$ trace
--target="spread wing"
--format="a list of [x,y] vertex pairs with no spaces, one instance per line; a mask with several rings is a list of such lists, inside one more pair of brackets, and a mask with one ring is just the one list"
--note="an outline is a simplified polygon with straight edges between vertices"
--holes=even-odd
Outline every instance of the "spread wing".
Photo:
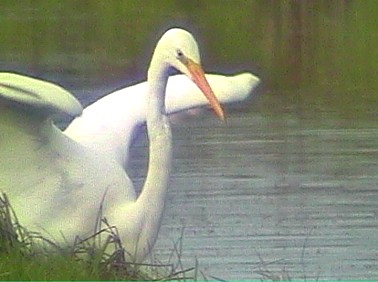
[[[98,151],[115,159],[123,165],[127,162],[129,150],[133,137],[136,131],[146,120],[146,103],[148,88],[146,81],[138,84],[118,90],[107,95],[85,108],[83,114],[72,122],[65,131],[66,135],[83,145]],[[233,76],[228,76],[212,74],[205,74],[216,96],[221,103],[230,103],[245,100],[259,83],[259,78],[250,73],[243,73]],[[169,78],[166,91],[166,112],[170,114],[209,104],[208,102],[196,85],[184,75],[176,75]]]
[[83,109],[79,101],[67,91],[59,86],[48,82],[33,78],[13,73],[0,73],[0,104],[7,105],[11,104],[30,111],[35,111],[46,117],[58,114],[66,114],[72,116],[77,116],[81,114]]

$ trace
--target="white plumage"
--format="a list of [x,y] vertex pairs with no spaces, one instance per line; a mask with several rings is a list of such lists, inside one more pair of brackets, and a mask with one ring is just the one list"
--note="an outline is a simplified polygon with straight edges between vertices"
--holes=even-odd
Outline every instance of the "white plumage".
[[[109,223],[117,227],[124,245],[132,260],[141,262],[150,251],[156,240],[163,214],[171,161],[171,136],[164,105],[165,88],[168,77],[168,67],[175,67],[196,82],[206,94],[217,114],[222,118],[223,112],[203,77],[199,68],[199,55],[196,43],[189,33],[180,29],[172,29],[163,35],[155,50],[148,75],[148,83],[121,90],[107,96],[86,109],[82,117],[74,121],[64,134],[53,124],[53,116],[63,114],[78,116],[83,112],[79,102],[61,87],[35,79],[10,73],[0,73],[0,190],[7,193],[21,223],[31,230],[38,230],[58,241],[73,241],[76,235],[84,237],[93,233],[100,206]],[[127,155],[131,131],[146,120],[150,144],[149,169],[141,195],[137,198],[131,182],[124,170],[123,165]],[[243,99],[259,80],[248,73],[236,77],[226,78],[215,76],[208,76],[210,82],[218,92],[219,99],[224,102]],[[172,81],[172,91],[168,85],[167,113],[173,112],[205,104],[204,100],[187,79],[177,76]],[[174,90],[182,84],[181,92]],[[192,99],[186,99],[187,95],[193,95]],[[127,101],[133,101],[128,107]]]

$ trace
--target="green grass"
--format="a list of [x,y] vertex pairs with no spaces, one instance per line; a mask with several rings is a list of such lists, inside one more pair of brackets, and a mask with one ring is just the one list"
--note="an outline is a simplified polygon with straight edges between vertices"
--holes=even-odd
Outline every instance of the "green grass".
[[102,279],[102,275],[97,271],[88,267],[84,262],[77,261],[73,258],[66,256],[52,255],[44,257],[26,256],[20,252],[17,251],[10,254],[3,253],[0,257],[1,264],[0,265],[0,279],[11,280],[88,280],[97,280]]
[[[0,280],[107,280],[121,280],[125,281],[136,280],[185,280],[196,281],[199,273],[202,280],[207,281],[208,279],[222,281],[220,278],[206,275],[198,269],[197,260],[193,268],[184,268],[181,259],[183,244],[183,233],[174,244],[167,263],[156,262],[141,264],[126,262],[123,248],[115,227],[109,225],[104,217],[98,224],[98,231],[90,237],[83,240],[78,240],[72,245],[59,245],[43,237],[37,232],[32,232],[20,225],[5,193],[0,195]],[[260,264],[252,272],[259,274],[262,281],[290,281],[291,277],[285,267],[280,271],[270,271],[271,266],[282,261],[265,262],[259,254]],[[302,249],[302,262],[306,244],[307,238]],[[109,253],[109,246],[113,251]],[[303,271],[305,272],[303,263]]]
[[[38,232],[31,232],[20,225],[6,195],[2,194],[0,198],[0,280],[188,280],[197,280],[197,267],[184,269],[180,260],[180,243],[175,244],[172,254],[176,261],[168,264],[157,263],[141,264],[126,262],[122,244],[117,234],[117,229],[107,224],[106,219],[101,220],[101,228],[92,236],[83,240],[79,240],[70,246],[62,246],[43,238]],[[109,247],[115,251],[108,252]]]

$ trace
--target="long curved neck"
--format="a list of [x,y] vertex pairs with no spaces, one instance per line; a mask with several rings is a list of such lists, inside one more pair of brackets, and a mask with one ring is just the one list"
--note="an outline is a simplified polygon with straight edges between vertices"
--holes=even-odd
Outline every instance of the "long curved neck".
[[[147,99],[147,104],[146,119],[149,142],[149,162],[147,175],[143,189],[137,201],[137,203],[144,217],[144,227],[147,227],[141,232],[148,232],[150,236],[154,234],[157,235],[160,225],[164,209],[166,195],[171,167],[171,131],[168,119],[165,113],[165,92],[168,75],[168,67],[153,62],[157,60],[152,60],[150,68],[148,72],[148,81],[149,87]],[[149,242],[152,247],[155,242]]]

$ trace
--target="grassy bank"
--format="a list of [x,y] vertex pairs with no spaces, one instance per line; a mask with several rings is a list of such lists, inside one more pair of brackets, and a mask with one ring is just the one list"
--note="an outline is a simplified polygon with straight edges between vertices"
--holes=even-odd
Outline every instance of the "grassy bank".
[[[180,261],[180,255],[175,247],[176,259],[175,263],[164,264],[160,263],[140,264],[126,262],[124,250],[117,234],[116,228],[108,225],[105,219],[102,220],[101,230],[89,238],[80,240],[69,246],[61,246],[42,237],[39,233],[30,231],[21,226],[5,194],[0,196],[0,280],[187,280],[185,279],[196,280],[197,268],[184,269]],[[109,254],[108,249],[114,250]]]

